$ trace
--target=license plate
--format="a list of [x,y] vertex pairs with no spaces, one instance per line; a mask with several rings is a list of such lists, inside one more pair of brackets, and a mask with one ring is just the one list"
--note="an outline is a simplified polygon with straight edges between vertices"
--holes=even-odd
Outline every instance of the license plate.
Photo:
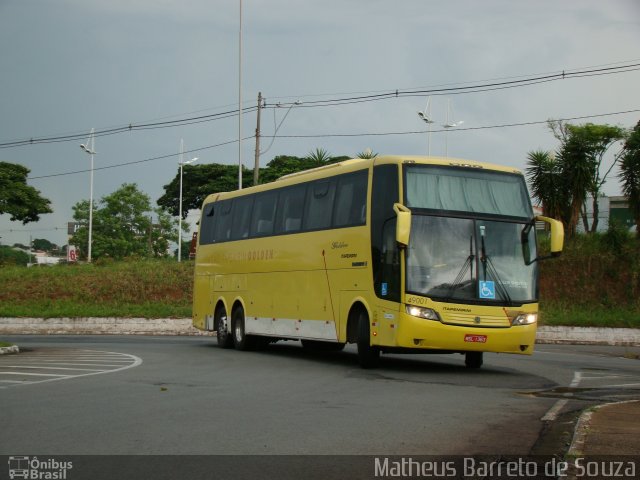
[[485,335],[478,335],[466,334],[464,340],[465,342],[474,343],[486,343],[487,341],[487,336]]

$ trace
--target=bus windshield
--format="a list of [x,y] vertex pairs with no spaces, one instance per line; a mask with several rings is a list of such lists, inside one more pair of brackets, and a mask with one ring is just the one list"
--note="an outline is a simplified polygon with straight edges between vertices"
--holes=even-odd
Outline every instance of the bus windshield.
[[408,165],[405,170],[406,180],[406,205],[411,209],[421,209],[514,217],[527,220],[531,219],[533,215],[523,176],[519,174],[505,173],[472,168],[466,168],[420,165]]
[[[487,302],[509,305],[536,301],[537,264],[528,265],[523,255],[522,232],[534,215],[522,175],[471,168],[419,165],[407,165],[405,170],[406,204],[412,211],[411,241],[407,253],[407,291],[444,301]],[[530,233],[528,245],[535,250],[535,236]]]
[[[411,240],[407,250],[407,291],[443,301],[460,302],[499,303],[505,305],[519,304],[536,301],[537,263],[527,265],[523,256],[521,235],[526,223],[504,222],[465,218],[455,218],[412,214]],[[535,249],[535,238],[529,238],[529,245]],[[532,229],[528,235],[535,235]]]

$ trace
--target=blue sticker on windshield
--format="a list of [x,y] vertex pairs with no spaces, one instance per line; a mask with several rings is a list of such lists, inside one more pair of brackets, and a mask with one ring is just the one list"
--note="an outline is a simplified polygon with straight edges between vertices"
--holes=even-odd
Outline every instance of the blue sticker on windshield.
[[479,281],[479,295],[481,299],[496,299],[495,292],[495,281]]
[[381,286],[381,295],[383,296],[387,296],[388,292],[388,284],[386,283],[382,283]]

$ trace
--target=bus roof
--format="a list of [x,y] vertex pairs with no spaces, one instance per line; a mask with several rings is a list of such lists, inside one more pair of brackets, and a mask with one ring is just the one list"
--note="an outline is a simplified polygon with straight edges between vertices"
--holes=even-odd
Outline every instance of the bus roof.
[[286,175],[272,182],[229,192],[220,192],[209,195],[205,199],[204,204],[215,201],[258,192],[295,184],[367,168],[373,165],[386,164],[415,164],[464,167],[476,168],[509,173],[522,174],[520,170],[510,167],[484,162],[448,157],[405,155],[384,155],[369,159],[351,159]]

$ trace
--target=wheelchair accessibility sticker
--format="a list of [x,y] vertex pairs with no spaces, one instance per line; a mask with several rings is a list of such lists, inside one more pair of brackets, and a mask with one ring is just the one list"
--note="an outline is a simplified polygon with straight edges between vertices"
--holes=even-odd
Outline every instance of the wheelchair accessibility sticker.
[[495,281],[479,281],[479,292],[480,298],[485,299],[496,299],[495,290]]

